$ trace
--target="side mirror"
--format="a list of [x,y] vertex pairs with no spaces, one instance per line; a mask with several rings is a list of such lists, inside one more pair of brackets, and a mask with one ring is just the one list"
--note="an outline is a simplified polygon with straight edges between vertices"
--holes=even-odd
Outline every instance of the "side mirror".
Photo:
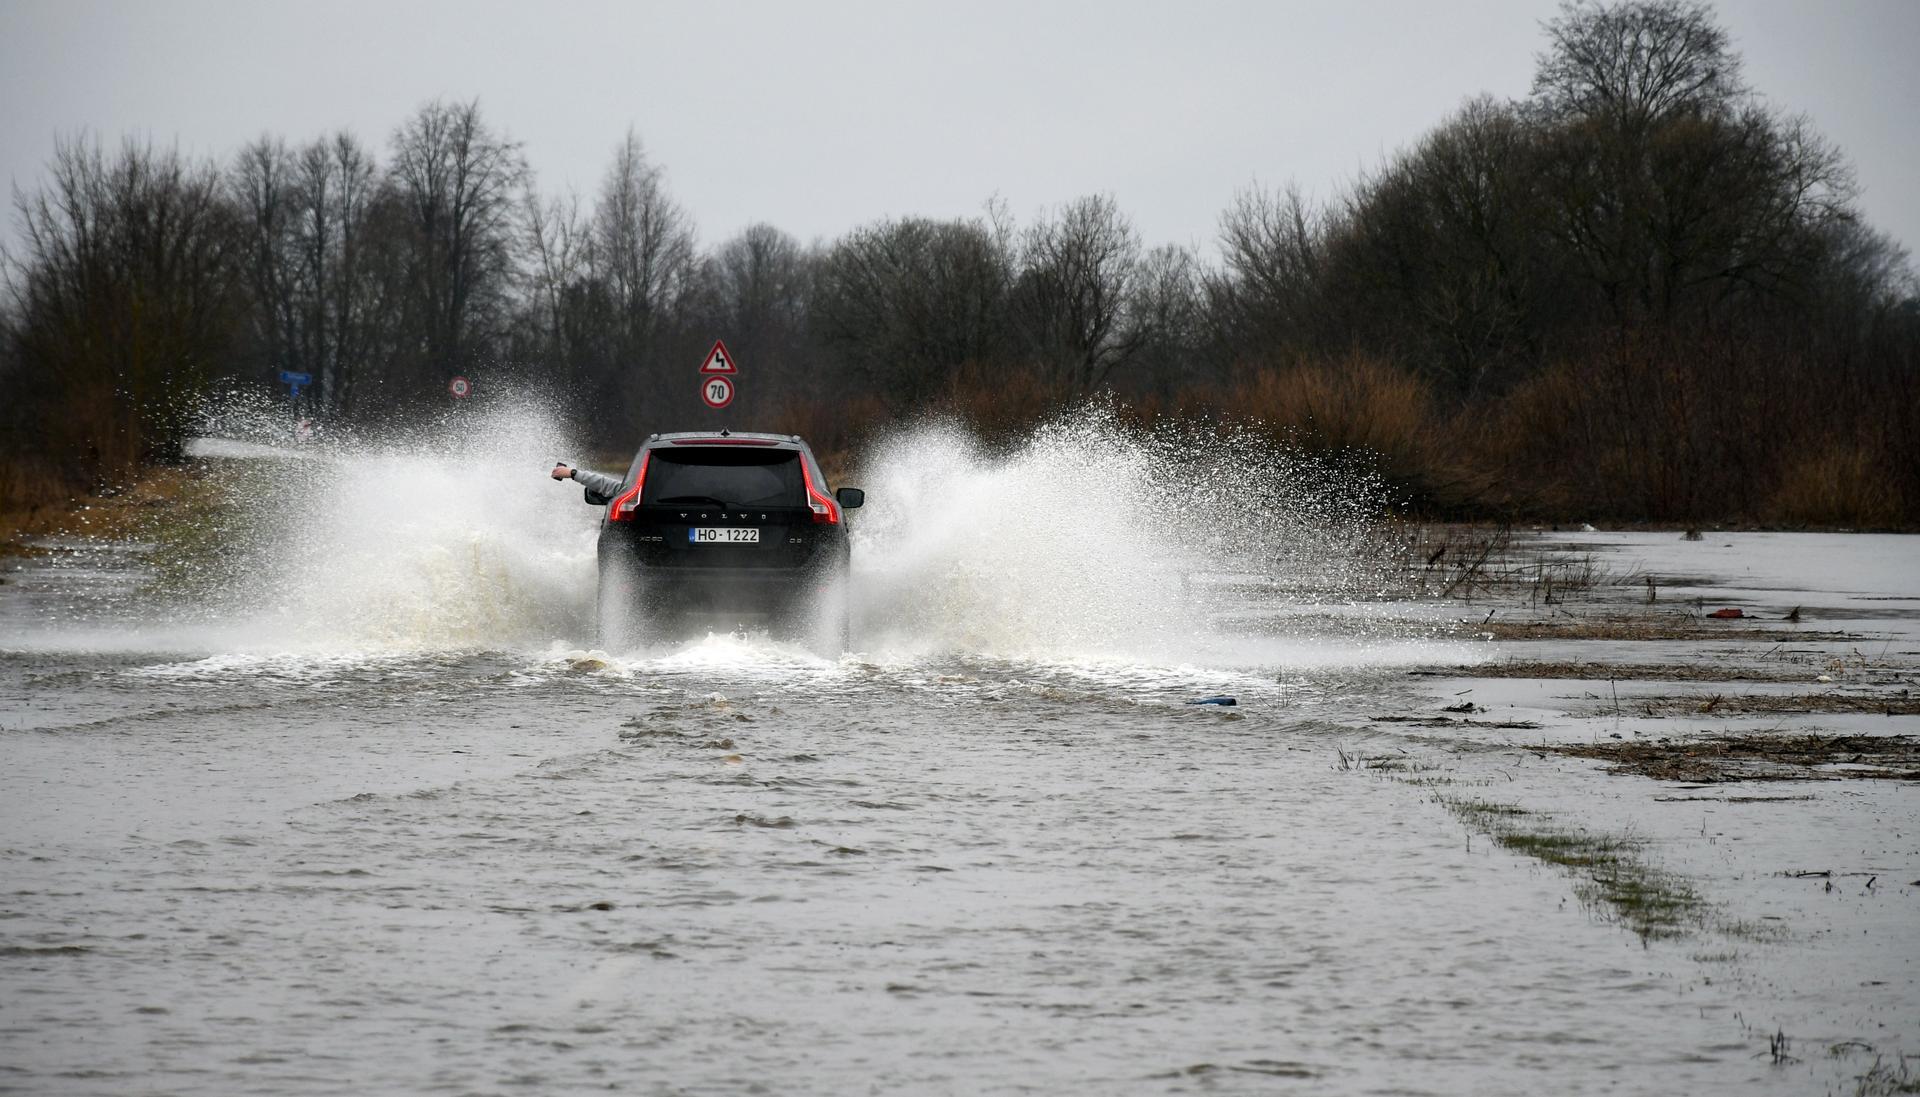
[[850,487],[843,487],[836,490],[835,499],[845,510],[859,509],[864,503],[864,491],[858,488]]
[[587,488],[584,492],[584,499],[587,504],[593,506],[604,506],[609,504],[612,500],[611,496],[603,495],[595,492]]

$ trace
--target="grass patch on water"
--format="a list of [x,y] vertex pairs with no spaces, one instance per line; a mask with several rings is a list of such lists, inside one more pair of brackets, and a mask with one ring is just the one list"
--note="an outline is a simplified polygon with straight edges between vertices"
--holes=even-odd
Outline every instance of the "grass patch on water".
[[[1877,1056],[1875,1062],[1867,1072],[1856,1079],[1855,1093],[1861,1097],[1896,1097],[1900,1095],[1920,1094],[1920,1074],[1915,1074],[1909,1064],[1907,1056],[1896,1056],[1890,1063]],[[1839,1055],[1837,1047],[1834,1054]]]
[[1568,871],[1575,878],[1574,891],[1585,905],[1626,926],[1644,941],[1682,937],[1705,922],[1706,902],[1682,878],[1654,867],[1644,858],[1644,843],[1630,836],[1601,834],[1562,824],[1543,814],[1509,804],[1441,796],[1438,800],[1466,824],[1504,849]]

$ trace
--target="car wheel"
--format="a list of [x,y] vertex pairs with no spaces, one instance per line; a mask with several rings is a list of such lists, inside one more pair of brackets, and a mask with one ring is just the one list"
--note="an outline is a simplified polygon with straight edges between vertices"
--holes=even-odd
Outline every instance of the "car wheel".
[[616,565],[602,564],[596,598],[595,627],[596,646],[614,652],[634,649],[645,637],[645,618],[638,594],[637,579],[627,570]]
[[824,586],[813,609],[810,635],[813,649],[823,658],[836,659],[852,649],[850,605],[848,585],[845,574],[841,573]]
[[839,600],[838,615],[838,631],[839,655],[853,650],[851,635],[851,617],[849,600],[843,587]]

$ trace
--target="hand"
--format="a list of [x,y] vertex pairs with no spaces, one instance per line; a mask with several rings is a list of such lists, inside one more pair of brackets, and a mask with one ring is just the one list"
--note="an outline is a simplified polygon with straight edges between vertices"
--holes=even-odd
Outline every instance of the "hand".
[[564,463],[556,463],[551,473],[551,477],[556,480],[565,480],[571,478],[573,470]]

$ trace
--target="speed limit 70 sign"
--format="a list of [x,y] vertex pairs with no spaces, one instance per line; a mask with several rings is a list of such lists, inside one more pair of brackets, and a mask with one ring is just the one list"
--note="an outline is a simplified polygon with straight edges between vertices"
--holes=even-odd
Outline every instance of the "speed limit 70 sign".
[[706,405],[715,409],[722,409],[729,405],[734,397],[734,384],[730,378],[716,375],[703,378],[701,382],[701,398]]

